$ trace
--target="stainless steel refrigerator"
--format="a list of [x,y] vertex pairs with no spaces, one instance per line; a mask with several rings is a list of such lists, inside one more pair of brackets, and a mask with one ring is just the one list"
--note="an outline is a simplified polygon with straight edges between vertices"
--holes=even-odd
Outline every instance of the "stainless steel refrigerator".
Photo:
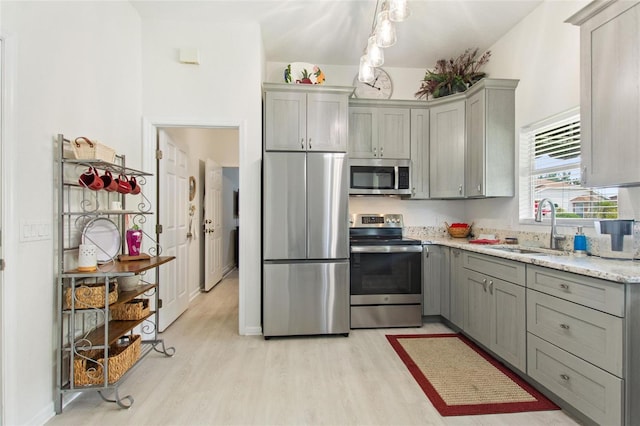
[[273,336],[327,334],[348,334],[350,328],[349,319],[348,184],[348,161],[345,153],[291,152],[264,152],[263,164],[263,333],[266,339]]

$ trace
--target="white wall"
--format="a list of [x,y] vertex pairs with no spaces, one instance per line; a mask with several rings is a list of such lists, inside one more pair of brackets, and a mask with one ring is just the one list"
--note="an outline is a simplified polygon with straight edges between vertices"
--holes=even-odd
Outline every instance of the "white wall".
[[52,414],[55,391],[55,288],[53,236],[39,242],[19,242],[20,220],[40,221],[54,228],[53,139],[58,132],[70,138],[82,135],[100,139],[128,156],[129,165],[139,163],[140,118],[141,113],[140,20],[135,10],[126,2],[2,2],[1,33],[6,40],[7,53],[5,66],[7,94],[5,136],[7,186],[6,201],[7,212],[5,232],[7,269],[5,273],[3,315],[5,323],[5,421],[7,425],[42,424]]
[[[516,92],[516,138],[521,127],[570,109],[580,105],[579,28],[563,21],[589,3],[582,1],[546,1],[537,8],[490,48],[492,55],[485,69],[489,76],[497,78],[512,78],[520,80]],[[470,219],[482,226],[515,229],[541,230],[539,226],[519,225],[518,196],[513,198],[503,199],[469,200],[466,207]],[[519,157],[518,141],[516,141],[516,171]],[[565,229],[560,232],[573,233],[573,230]]]
[[[240,130],[240,167],[241,211],[260,211],[261,154],[262,140],[261,107],[261,89],[263,48],[258,23],[237,24],[216,24],[150,19],[142,19],[142,39],[143,114],[155,122],[189,120],[195,120],[202,124],[238,126]],[[239,222],[243,229],[241,245],[239,326],[241,334],[261,334],[261,301],[260,246],[255,244],[255,240],[260,234],[260,214],[242,216]],[[185,47],[199,48],[201,65],[187,65],[178,63],[178,49]]]

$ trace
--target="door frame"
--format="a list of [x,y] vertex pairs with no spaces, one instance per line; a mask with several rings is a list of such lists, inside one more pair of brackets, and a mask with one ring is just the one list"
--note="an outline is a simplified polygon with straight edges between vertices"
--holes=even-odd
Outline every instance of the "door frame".
[[[247,167],[247,157],[245,152],[247,129],[247,121],[218,121],[191,119],[180,117],[143,117],[142,130],[142,170],[156,170],[156,160],[155,156],[156,150],[157,132],[159,128],[168,127],[218,128],[239,128],[239,166],[241,170]],[[243,271],[247,266],[247,262],[241,262],[239,268],[239,299],[238,326],[240,335],[257,334],[251,329],[255,328],[247,325],[247,310],[246,283],[244,279],[246,275]],[[239,177],[241,193],[250,194],[249,188],[242,185],[250,184]],[[241,235],[239,245],[239,257],[243,259],[243,248],[247,247]],[[157,206],[156,191],[150,191],[149,199],[152,205]],[[157,176],[148,177],[147,182],[151,184],[151,188],[157,188]],[[247,219],[246,215],[239,217],[240,226]],[[149,230],[154,234],[156,230]]]

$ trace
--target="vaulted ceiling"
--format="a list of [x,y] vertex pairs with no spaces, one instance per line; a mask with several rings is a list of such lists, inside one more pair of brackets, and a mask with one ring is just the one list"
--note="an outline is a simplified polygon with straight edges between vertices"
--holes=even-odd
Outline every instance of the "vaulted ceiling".
[[[376,8],[376,0],[212,0],[200,1],[130,0],[143,18],[147,17],[214,22],[258,22],[261,28],[267,62],[307,62],[317,64],[348,65],[357,66],[370,33]],[[437,59],[457,56],[467,48],[479,48],[484,51],[543,1],[536,0],[408,0],[412,15],[405,21],[396,25],[398,41],[395,45],[385,50],[385,67],[431,68]]]

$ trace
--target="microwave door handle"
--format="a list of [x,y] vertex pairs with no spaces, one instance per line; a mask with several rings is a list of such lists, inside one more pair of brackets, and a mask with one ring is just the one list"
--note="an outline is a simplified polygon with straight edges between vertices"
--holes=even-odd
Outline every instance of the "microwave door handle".
[[394,170],[395,179],[394,184],[394,189],[398,190],[399,188],[399,167],[395,165]]

